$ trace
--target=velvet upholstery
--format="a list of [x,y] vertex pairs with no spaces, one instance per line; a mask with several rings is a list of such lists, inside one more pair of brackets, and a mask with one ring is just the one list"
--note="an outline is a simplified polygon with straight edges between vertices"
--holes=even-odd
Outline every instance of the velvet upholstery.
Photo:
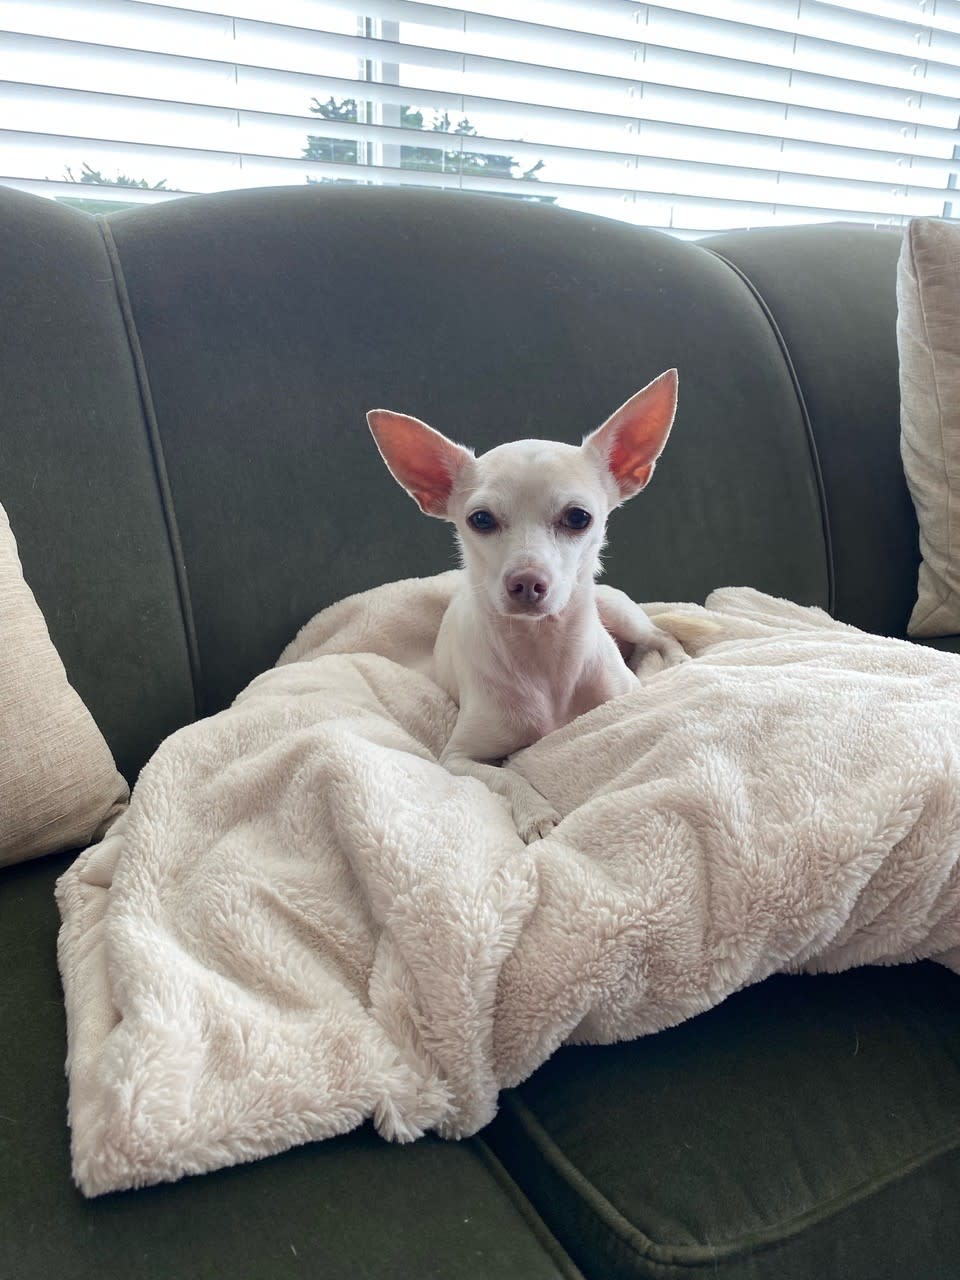
[[811,423],[821,475],[831,543],[834,586],[830,609],[839,619],[881,634],[903,636],[915,597],[919,550],[916,517],[904,476],[899,449],[899,393],[896,336],[896,274],[901,238],[898,232],[839,225],[724,233],[703,242],[744,274],[780,336]]
[[24,570],[71,681],[97,721],[121,770],[131,782],[160,739],[196,713],[172,553],[128,330],[118,298],[118,284],[98,220],[43,200],[0,188],[0,499],[15,531]]
[[506,1095],[487,1139],[508,1159],[516,1177],[585,1272],[612,1280],[700,1274],[730,1279],[870,1276],[871,1280],[955,1275],[960,1249],[960,1222],[948,1202],[960,1187],[960,987],[954,974],[927,964],[814,977],[778,977],[739,993],[719,1008],[655,1037],[612,1047],[563,1049],[524,1086]]
[[365,410],[382,406],[411,413],[479,450],[526,435],[577,441],[664,367],[680,367],[680,406],[671,441],[648,490],[612,520],[607,578],[642,599],[701,598],[717,583],[747,583],[809,603],[828,603],[820,501],[802,416],[776,337],[740,277],[710,253],[661,235],[524,203],[414,191],[315,188],[173,202],[109,219],[144,354],[183,550],[199,644],[205,709],[219,708],[276,656],[300,624],[326,603],[379,582],[448,568],[454,558],[449,530],[419,514],[386,473],[365,425]]
[[0,946],[16,938],[17,948],[5,946],[0,988],[6,1046],[0,1062],[0,1276],[14,1280],[47,1280],[51,1277],[186,1277],[209,1280],[225,1276],[262,1279],[308,1275],[385,1280],[407,1275],[456,1280],[515,1275],[537,1280],[575,1280],[577,1273],[482,1143],[446,1144],[432,1138],[407,1146],[389,1146],[368,1129],[259,1162],[176,1184],[85,1201],[70,1183],[65,1083],[62,1070],[64,1026],[55,948],[58,919],[52,891],[54,878],[70,858],[53,857],[7,870],[0,895]]
[[[0,187],[0,498],[17,530],[21,558],[67,670],[130,780],[166,733],[227,702],[322,605],[372,584],[451,565],[450,532],[420,515],[383,469],[363,420],[377,404],[413,413],[480,449],[526,434],[576,440],[662,368],[680,368],[680,408],[674,433],[650,489],[612,517],[607,578],[641,599],[701,599],[714,586],[744,584],[827,608],[858,625],[902,636],[916,591],[917,529],[899,458],[894,284],[899,237],[865,228],[821,227],[724,234],[699,244],[522,201],[409,190],[316,186],[177,200],[99,219]],[[55,856],[0,872],[0,1006],[6,1053],[0,1055],[0,1275],[14,1277],[321,1276],[337,1280],[712,1276],[769,1279],[943,1280],[960,1274],[960,1235],[952,1208],[960,1189],[960,990],[953,976],[932,966],[768,980],[685,1025],[628,1046],[565,1049],[503,1101],[500,1117],[476,1140],[391,1147],[364,1131],[234,1170],[87,1204],[70,1185],[53,880],[69,859]]]

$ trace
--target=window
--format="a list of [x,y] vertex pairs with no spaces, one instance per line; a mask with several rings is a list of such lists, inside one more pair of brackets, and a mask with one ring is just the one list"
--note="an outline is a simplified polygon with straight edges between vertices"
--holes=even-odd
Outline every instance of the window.
[[620,0],[478,0],[468,7],[392,0],[0,0],[0,183],[96,208],[169,199],[185,193],[293,183],[388,183],[482,191],[559,204],[692,235],[730,227],[837,220],[899,225],[918,214],[959,217],[960,0],[667,0],[652,5]]

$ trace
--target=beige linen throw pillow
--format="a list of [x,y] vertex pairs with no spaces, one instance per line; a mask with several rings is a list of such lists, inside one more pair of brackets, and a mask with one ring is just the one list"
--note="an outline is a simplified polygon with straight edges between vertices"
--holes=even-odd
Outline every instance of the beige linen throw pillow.
[[901,404],[901,451],[908,485],[917,511],[922,559],[918,582],[918,598],[907,627],[910,636],[933,637],[960,633],[960,224],[919,217],[909,225],[901,251],[897,282]]
[[85,845],[97,838],[124,806],[128,796],[127,784],[117,770],[108,746],[84,703],[70,684],[34,597],[23,576],[15,539],[4,509],[0,506],[0,866],[61,849]]

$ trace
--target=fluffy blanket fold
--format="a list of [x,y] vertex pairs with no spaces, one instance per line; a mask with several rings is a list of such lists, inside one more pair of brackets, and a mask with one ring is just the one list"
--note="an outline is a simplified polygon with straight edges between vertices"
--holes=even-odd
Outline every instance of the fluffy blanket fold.
[[671,613],[713,617],[720,629],[695,657],[535,744],[511,761],[565,816],[551,838],[524,846],[503,803],[476,780],[451,776],[435,763],[457,712],[428,674],[433,640],[456,577],[452,573],[385,586],[324,610],[227,711],[171,736],[143,771],[126,814],[60,878],[60,963],[66,1001],[74,1179],[86,1195],[178,1178],[347,1131],[371,1116],[385,1138],[409,1140],[431,1129],[451,1138],[473,1133],[493,1117],[499,1089],[520,1082],[564,1041],[609,1042],[656,1031],[697,1013],[777,970],[830,969],[931,957],[960,968],[960,657],[864,634],[810,610],[739,588],[714,592],[705,609],[670,605]]

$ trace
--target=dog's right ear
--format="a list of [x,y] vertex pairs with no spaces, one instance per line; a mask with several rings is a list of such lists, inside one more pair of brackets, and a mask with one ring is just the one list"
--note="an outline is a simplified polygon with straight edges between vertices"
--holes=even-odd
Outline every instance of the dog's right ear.
[[374,409],[367,413],[367,421],[383,459],[394,478],[416,501],[424,513],[442,518],[448,517],[448,505],[453,487],[462,468],[475,457],[471,451],[453,442],[417,418],[383,409]]

